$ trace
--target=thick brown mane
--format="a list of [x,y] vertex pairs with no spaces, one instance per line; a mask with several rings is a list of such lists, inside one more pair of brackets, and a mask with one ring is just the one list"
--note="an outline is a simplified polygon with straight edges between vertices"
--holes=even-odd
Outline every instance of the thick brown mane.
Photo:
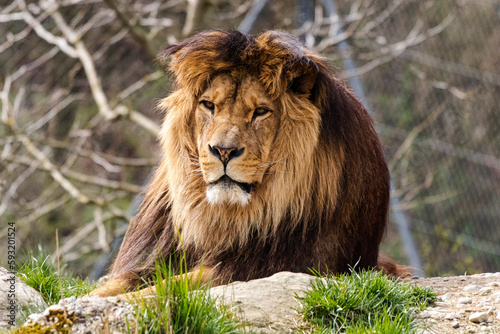
[[[291,35],[281,32],[267,32],[255,38],[235,31],[207,31],[199,34],[181,43],[168,47],[160,56],[160,63],[165,66],[173,55],[169,68],[176,78],[177,90],[159,104],[166,114],[160,138],[164,156],[149,186],[139,213],[132,222],[111,272],[112,276],[128,280],[129,287],[135,285],[139,277],[150,277],[156,257],[174,255],[181,250],[186,253],[191,269],[197,269],[201,264],[214,268],[214,277],[222,283],[232,280],[246,280],[268,276],[279,271],[309,272],[313,268],[334,273],[348,271],[350,266],[361,268],[377,267],[380,242],[386,226],[389,200],[389,175],[380,143],[373,127],[371,118],[358,100],[334,75],[326,60],[304,47]],[[206,185],[199,171],[200,154],[196,142],[194,110],[202,93],[216,77],[224,74],[238,82],[245,76],[256,78],[267,94],[279,107],[280,123],[273,142],[272,159],[261,183],[257,185],[248,205],[211,205],[205,198]],[[396,268],[384,261],[391,274],[396,274]]]

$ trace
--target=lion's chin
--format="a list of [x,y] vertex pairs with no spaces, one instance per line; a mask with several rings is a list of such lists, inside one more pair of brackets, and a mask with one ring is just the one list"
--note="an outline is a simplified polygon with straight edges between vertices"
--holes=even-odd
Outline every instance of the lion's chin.
[[212,205],[225,204],[234,204],[243,206],[247,205],[251,197],[251,192],[254,186],[252,184],[242,183],[233,180],[226,175],[225,175],[218,180],[214,182],[210,183],[207,189],[206,194],[208,202]]

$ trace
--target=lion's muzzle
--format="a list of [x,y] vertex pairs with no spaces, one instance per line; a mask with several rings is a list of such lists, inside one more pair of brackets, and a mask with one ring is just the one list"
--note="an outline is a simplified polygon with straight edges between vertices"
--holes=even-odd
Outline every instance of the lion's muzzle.
[[245,183],[236,181],[231,178],[225,173],[221,178],[216,181],[209,184],[206,193],[207,199],[212,205],[225,203],[238,204],[243,206],[247,204],[251,197],[251,192],[255,185],[256,184]]
[[226,174],[225,175],[220,178],[220,179],[216,181],[211,183],[210,185],[220,185],[225,188],[230,188],[234,184],[238,185],[243,191],[249,194],[250,194],[252,190],[255,186],[255,184],[253,184],[235,181]]

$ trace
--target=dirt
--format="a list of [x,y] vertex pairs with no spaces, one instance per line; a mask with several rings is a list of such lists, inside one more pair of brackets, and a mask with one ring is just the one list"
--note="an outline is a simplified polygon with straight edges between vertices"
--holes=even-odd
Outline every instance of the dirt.
[[500,334],[500,273],[484,273],[484,274],[443,277],[410,279],[410,282],[420,286],[430,286],[438,295],[439,301],[419,314],[418,317],[423,324],[425,329],[422,333],[443,334],[451,333],[455,334],[468,333],[495,333]]

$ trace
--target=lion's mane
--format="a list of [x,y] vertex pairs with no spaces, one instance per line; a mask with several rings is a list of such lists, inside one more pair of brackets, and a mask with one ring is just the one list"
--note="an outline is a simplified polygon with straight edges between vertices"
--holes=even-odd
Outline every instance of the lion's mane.
[[[309,272],[309,267],[331,272],[344,272],[356,264],[360,268],[377,267],[378,248],[386,226],[389,200],[389,175],[381,147],[370,117],[362,105],[329,68],[326,60],[302,46],[297,39],[286,33],[271,31],[254,38],[235,31],[207,31],[166,49],[160,56],[161,65],[168,66],[175,77],[177,89],[159,105],[166,113],[160,136],[163,157],[147,190],[140,211],[131,224],[111,272],[113,276],[127,277],[131,280],[150,275],[156,257],[185,252],[190,266],[194,268],[203,264],[215,268],[215,275],[222,283],[231,280],[245,280],[267,276],[279,271]],[[199,96],[213,77],[221,73],[230,73],[234,76],[251,74],[258,78],[269,96],[277,100],[287,116],[283,116],[273,146],[276,163],[271,165],[260,188],[246,206],[228,205],[210,205],[205,198],[205,185],[200,175],[193,123],[194,111]]]

